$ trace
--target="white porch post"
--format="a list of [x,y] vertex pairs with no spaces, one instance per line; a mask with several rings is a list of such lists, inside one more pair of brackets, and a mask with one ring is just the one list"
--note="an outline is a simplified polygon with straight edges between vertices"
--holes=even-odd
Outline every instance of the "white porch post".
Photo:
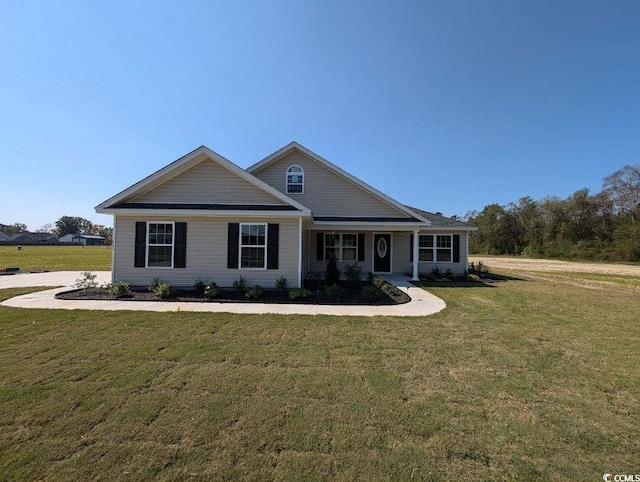
[[303,252],[302,254],[303,246],[303,227],[302,218],[299,218],[299,235],[298,258],[298,278],[297,287],[300,288],[302,287],[302,262]]
[[414,230],[413,233],[413,264],[412,262],[413,272],[412,281],[419,281],[418,261],[419,262],[418,256],[419,258],[419,230]]

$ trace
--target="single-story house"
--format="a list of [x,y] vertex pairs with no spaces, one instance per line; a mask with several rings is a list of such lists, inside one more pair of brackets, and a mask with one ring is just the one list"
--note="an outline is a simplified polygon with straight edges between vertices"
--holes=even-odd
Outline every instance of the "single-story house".
[[17,244],[21,243],[28,244],[56,244],[58,241],[57,235],[50,233],[20,232],[12,235],[10,241]]
[[77,234],[69,234],[62,236],[59,240],[60,243],[80,243],[86,246],[105,245],[105,238],[99,235]]
[[348,264],[359,263],[365,276],[367,272],[383,274],[405,273],[413,278],[436,267],[458,273],[466,269],[468,262],[468,233],[476,228],[460,221],[406,206],[369,185],[296,142],[292,142],[245,170],[204,146],[198,148],[96,206],[97,213],[114,215],[113,263],[112,276],[134,285],[146,286],[156,277],[175,286],[190,286],[198,279],[207,279],[228,287],[241,276],[251,285],[273,286],[276,279],[285,276],[290,286],[301,286],[308,273],[324,272],[329,257],[335,257],[341,270]]
[[1,231],[0,232],[0,242],[4,242],[12,240],[11,239],[11,237]]

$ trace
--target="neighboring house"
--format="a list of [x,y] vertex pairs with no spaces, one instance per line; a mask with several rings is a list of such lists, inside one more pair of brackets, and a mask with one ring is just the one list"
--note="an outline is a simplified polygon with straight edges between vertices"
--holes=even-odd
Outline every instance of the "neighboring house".
[[49,233],[44,233],[22,232],[10,235],[0,232],[0,242],[15,244],[58,244],[58,239],[56,235]]
[[54,244],[58,243],[58,239],[56,235],[49,233],[22,232],[11,235],[10,241],[17,244],[19,243],[30,244]]
[[105,237],[98,235],[74,234],[69,234],[62,236],[59,240],[60,243],[80,243],[86,246],[105,245]]
[[300,286],[307,273],[324,272],[327,258],[335,256],[342,271],[347,264],[359,263],[363,273],[404,273],[416,280],[420,272],[428,272],[434,267],[459,273],[466,269],[468,260],[468,233],[476,228],[462,222],[403,205],[297,143],[293,142],[245,170],[204,146],[189,153],[97,206],[95,212],[114,215],[113,279],[121,279],[133,285],[147,285],[156,277],[177,286],[190,286],[198,279],[207,279],[227,287],[242,275],[250,286],[257,283],[270,288],[280,276],[287,278],[290,286]]

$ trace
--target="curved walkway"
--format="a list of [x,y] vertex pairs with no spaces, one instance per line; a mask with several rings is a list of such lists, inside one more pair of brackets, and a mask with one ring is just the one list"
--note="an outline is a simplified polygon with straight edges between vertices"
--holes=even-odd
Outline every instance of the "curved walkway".
[[[49,273],[19,274],[8,276],[0,276],[0,288],[61,285],[65,287],[22,295],[3,301],[0,305],[21,308],[55,309],[165,311],[216,312],[257,314],[290,314],[313,315],[358,316],[424,316],[436,313],[445,308],[445,301],[411,284],[408,277],[401,275],[387,276],[387,280],[409,295],[412,301],[401,305],[379,306],[328,305],[298,304],[236,303],[217,303],[213,302],[199,303],[132,301],[76,300],[59,300],[54,297],[56,293],[68,290],[80,276],[80,272],[53,272]],[[96,272],[98,283],[106,283],[110,281],[110,272]]]

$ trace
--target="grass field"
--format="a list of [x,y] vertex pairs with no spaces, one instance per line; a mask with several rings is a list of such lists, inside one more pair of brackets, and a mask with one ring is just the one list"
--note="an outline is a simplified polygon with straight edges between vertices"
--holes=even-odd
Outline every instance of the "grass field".
[[16,246],[0,246],[0,268],[17,267],[24,271],[46,270],[51,271],[82,271],[86,270],[93,271],[111,270],[111,247],[105,246],[84,247],[80,246],[24,246],[18,251]]
[[[629,282],[587,279],[589,286],[578,285],[579,279],[548,274],[540,278],[505,272],[515,278],[486,287],[428,288],[449,305],[443,312],[426,318],[352,318],[300,316],[24,310],[0,306],[0,479],[14,480],[206,480],[213,479],[290,480],[602,480],[603,473],[640,473],[640,352],[639,293]],[[2,291],[5,298],[26,289]]]

